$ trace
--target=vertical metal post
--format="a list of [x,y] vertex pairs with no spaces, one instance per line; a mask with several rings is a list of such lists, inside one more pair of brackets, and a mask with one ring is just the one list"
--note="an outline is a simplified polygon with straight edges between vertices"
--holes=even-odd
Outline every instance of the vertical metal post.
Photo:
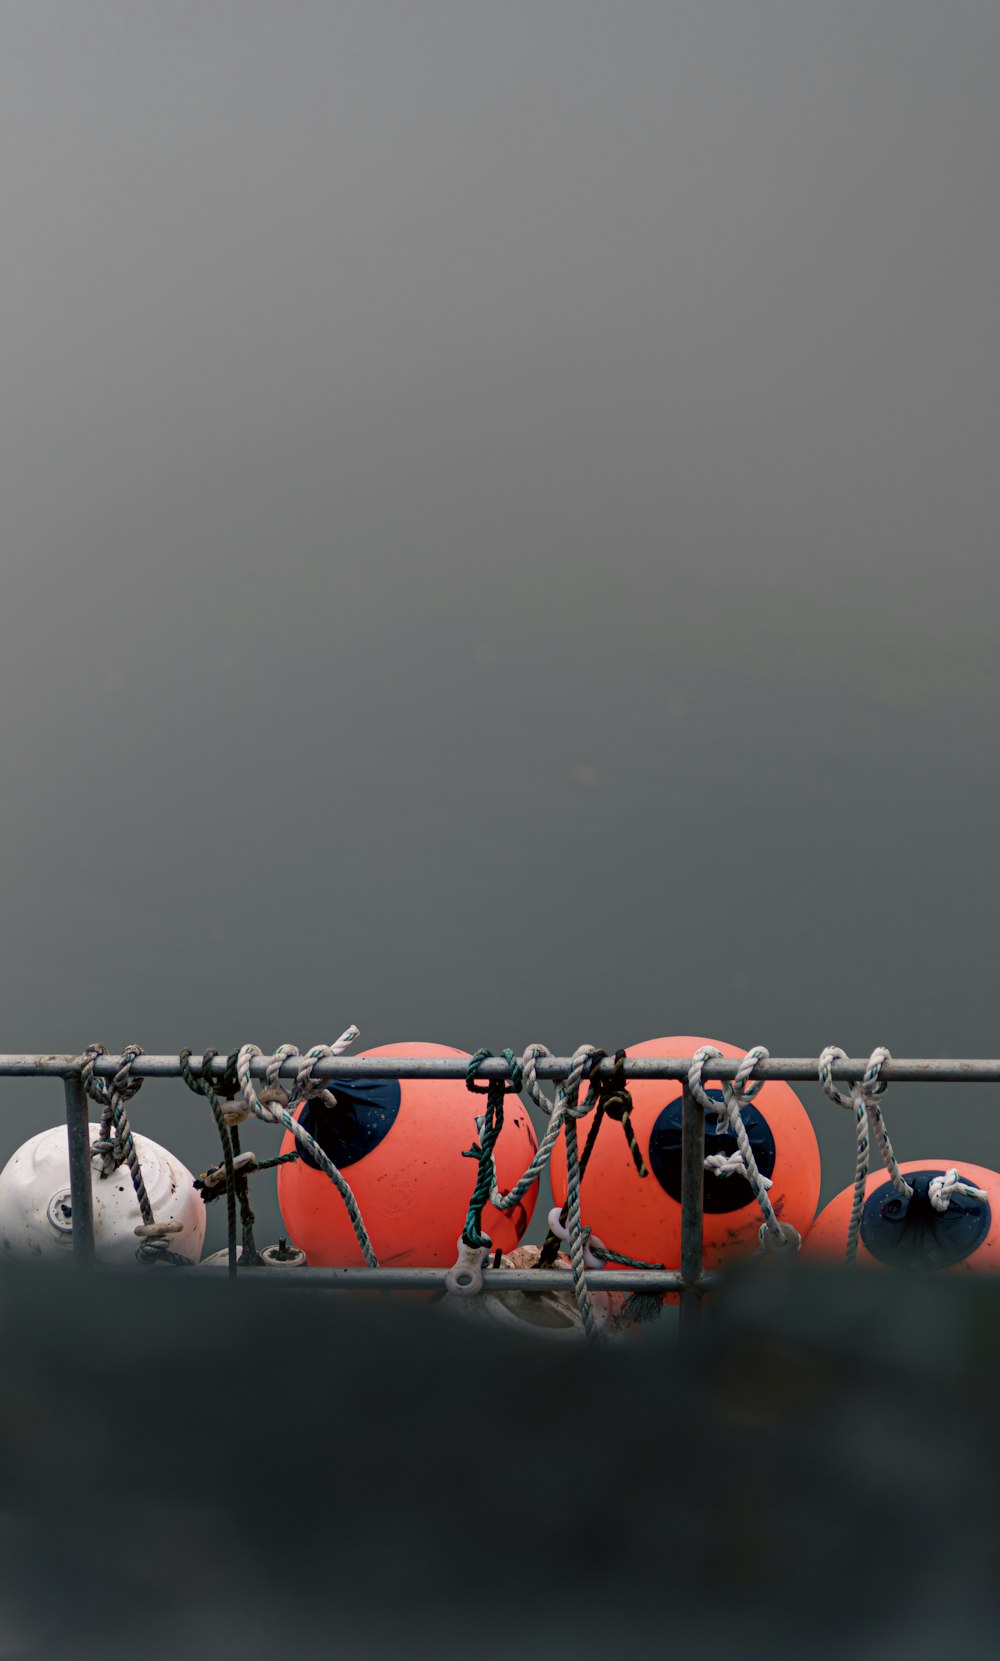
[[680,1335],[682,1344],[686,1344],[695,1337],[699,1326],[701,1293],[699,1284],[703,1269],[703,1214],[704,1192],[705,1126],[704,1111],[684,1082],[682,1108],[681,1246]]
[[91,1154],[89,1136],[89,1106],[80,1075],[76,1073],[65,1077],[65,1089],[70,1179],[74,1261],[79,1266],[89,1268],[94,1265],[95,1255]]

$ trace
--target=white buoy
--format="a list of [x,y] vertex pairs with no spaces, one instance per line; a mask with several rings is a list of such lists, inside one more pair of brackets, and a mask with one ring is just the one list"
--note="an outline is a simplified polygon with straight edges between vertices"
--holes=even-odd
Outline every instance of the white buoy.
[[[22,1258],[70,1256],[72,1249],[72,1212],[66,1127],[57,1127],[38,1134],[20,1147],[0,1173],[0,1253]],[[179,1231],[169,1237],[169,1249],[196,1264],[200,1258],[206,1227],[205,1206],[191,1173],[173,1154],[149,1138],[133,1133],[133,1139],[155,1222],[181,1224]],[[98,1159],[92,1162],[92,1185],[96,1255],[99,1262],[133,1264],[140,1241],[135,1231],[143,1222],[127,1163],[104,1178]],[[100,1138],[101,1126],[89,1124],[90,1142]]]

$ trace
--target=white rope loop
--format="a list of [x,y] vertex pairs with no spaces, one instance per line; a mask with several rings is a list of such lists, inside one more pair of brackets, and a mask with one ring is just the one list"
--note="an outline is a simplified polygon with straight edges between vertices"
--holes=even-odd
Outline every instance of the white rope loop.
[[734,1093],[743,1105],[752,1101],[763,1087],[764,1079],[752,1077],[758,1065],[768,1060],[770,1052],[765,1046],[752,1046],[740,1063],[731,1086]]
[[847,1061],[847,1053],[837,1046],[832,1045],[825,1047],[819,1058],[818,1067],[819,1082],[825,1094],[838,1105],[845,1109],[856,1109],[861,1102],[857,1085],[851,1085],[846,1091],[832,1079],[832,1065],[838,1061]]
[[[296,1045],[281,1044],[267,1062],[265,1069],[265,1089],[259,1097],[249,1070],[253,1059],[264,1054],[257,1045],[249,1044],[241,1048],[237,1062],[237,1073],[244,1098],[254,1115],[267,1123],[283,1125],[335,1185],[345,1206],[360,1248],[368,1266],[377,1269],[378,1262],[353,1192],[345,1177],[318,1143],[280,1101],[284,1094],[279,1085],[280,1068],[285,1060],[300,1053]],[[352,1025],[329,1049],[330,1056],[342,1053],[359,1033]]]
[[722,1052],[713,1046],[702,1046],[694,1053],[688,1073],[688,1088],[705,1112],[717,1114],[720,1129],[730,1128],[737,1142],[738,1154],[706,1156],[705,1169],[717,1170],[719,1175],[741,1174],[750,1186],[763,1218],[762,1235],[766,1234],[776,1248],[783,1249],[789,1242],[767,1193],[773,1182],[759,1171],[741,1115],[741,1108],[751,1102],[760,1090],[763,1080],[751,1078],[757,1066],[769,1058],[769,1051],[764,1046],[755,1046],[746,1052],[732,1081],[720,1080],[724,1109],[706,1093],[702,1080],[707,1062],[713,1059],[723,1059]]
[[891,1059],[889,1049],[879,1046],[871,1055],[864,1077],[858,1086],[871,1128],[878,1145],[883,1164],[897,1193],[908,1200],[913,1195],[913,1189],[899,1170],[877,1100],[885,1093],[887,1082],[881,1079],[881,1070],[884,1062]]
[[832,1078],[831,1068],[834,1062],[848,1059],[845,1052],[837,1046],[827,1046],[820,1055],[818,1070],[820,1084],[826,1095],[838,1105],[853,1112],[855,1116],[856,1156],[854,1186],[845,1252],[845,1261],[850,1266],[856,1259],[869,1165],[869,1141],[867,1113],[859,1085],[854,1083],[845,1092]]
[[878,1102],[887,1089],[887,1081],[881,1077],[883,1064],[892,1057],[887,1047],[879,1046],[872,1052],[862,1080],[853,1084],[845,1091],[833,1081],[831,1069],[834,1062],[848,1060],[846,1052],[837,1046],[827,1046],[820,1055],[818,1069],[819,1082],[826,1095],[838,1105],[855,1113],[856,1159],[854,1189],[844,1260],[850,1265],[856,1260],[869,1166],[870,1149],[869,1126],[875,1137],[883,1164],[897,1193],[906,1200],[912,1197],[913,1189],[899,1171]]
[[555,1104],[542,1090],[537,1077],[536,1064],[538,1060],[553,1055],[549,1048],[540,1042],[527,1045],[521,1060],[522,1072],[522,1089],[528,1093],[535,1104],[546,1116],[551,1116]]
[[278,1116],[288,1107],[290,1099],[289,1094],[280,1083],[280,1071],[284,1062],[292,1056],[298,1054],[298,1048],[295,1044],[287,1043],[280,1045],[269,1060],[265,1068],[264,1087],[258,1098],[262,1106]]

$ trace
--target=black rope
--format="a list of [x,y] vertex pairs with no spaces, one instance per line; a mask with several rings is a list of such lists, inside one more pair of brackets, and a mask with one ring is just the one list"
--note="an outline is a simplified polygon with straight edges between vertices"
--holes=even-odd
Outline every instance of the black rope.
[[[242,1245],[242,1249],[239,1261],[241,1266],[260,1266],[264,1261],[255,1245],[254,1232],[255,1216],[250,1203],[248,1174],[241,1170],[236,1177],[236,1193],[240,1212]],[[238,1127],[232,1126],[231,1133],[234,1154],[238,1155],[241,1151]]]
[[622,1049],[615,1053],[613,1070],[607,1079],[601,1081],[601,1105],[605,1114],[621,1123],[639,1177],[644,1179],[649,1175],[631,1122],[632,1099],[624,1080],[624,1063],[626,1052]]
[[[214,1167],[195,1179],[195,1187],[202,1195],[203,1200],[207,1205],[226,1193],[224,1167]],[[238,1184],[241,1175],[248,1177],[284,1164],[296,1161],[299,1157],[298,1152],[289,1152],[268,1160],[258,1160],[252,1153],[242,1166],[236,1166],[234,1157],[235,1176]],[[221,1181],[218,1174],[221,1169],[222,1173]]]
[[474,1093],[487,1093],[487,1101],[479,1143],[466,1152],[466,1156],[478,1158],[477,1180],[469,1205],[466,1221],[461,1238],[465,1244],[475,1248],[488,1249],[493,1242],[482,1231],[482,1216],[495,1180],[493,1149],[504,1123],[504,1098],[506,1094],[519,1092],[522,1080],[522,1068],[510,1048],[502,1052],[510,1071],[510,1079],[492,1078],[485,1083],[476,1083],[475,1076],[478,1066],[493,1053],[482,1048],[469,1061],[466,1077],[467,1088]]
[[237,1067],[240,1051],[237,1049],[230,1052],[227,1058],[224,1071],[217,1086],[217,1094],[228,1101],[232,1101],[239,1094],[241,1089],[238,1076]]
[[189,1089],[208,1100],[219,1132],[225,1170],[225,1187],[227,1210],[227,1257],[229,1278],[234,1278],[237,1271],[236,1242],[236,1175],[234,1169],[234,1153],[235,1129],[232,1135],[226,1122],[219,1097],[212,1083],[210,1063],[219,1052],[209,1048],[203,1053],[201,1078],[196,1078],[190,1066],[191,1048],[180,1050],[181,1076]]

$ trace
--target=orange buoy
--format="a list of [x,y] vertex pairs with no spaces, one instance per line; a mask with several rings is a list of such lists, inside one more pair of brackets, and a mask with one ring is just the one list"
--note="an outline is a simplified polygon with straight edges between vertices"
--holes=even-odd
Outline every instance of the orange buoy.
[[[641,1178],[621,1125],[607,1120],[600,1129],[582,1183],[582,1217],[608,1247],[633,1257],[675,1269],[680,1262],[682,1087],[680,1081],[630,1079],[628,1086],[632,1101],[631,1123],[648,1175]],[[786,1082],[768,1080],[741,1114],[760,1173],[771,1180],[769,1196],[779,1219],[804,1234],[814,1219],[820,1188],[820,1157],[816,1137],[805,1109]],[[750,1254],[757,1248],[762,1216],[748,1182],[740,1174],[718,1175],[708,1169],[704,1183],[704,1267],[716,1268],[729,1256]],[[627,1057],[688,1057],[709,1043],[726,1058],[739,1059],[746,1052],[732,1045],[689,1036],[669,1036],[629,1047]],[[719,1133],[714,1118],[706,1117],[706,1155],[736,1153],[736,1141],[728,1127]],[[566,1200],[566,1160],[562,1138],[552,1157],[552,1183],[557,1204]],[[707,1093],[722,1106],[722,1091],[713,1085]],[[578,1133],[582,1143],[591,1121],[585,1120]]]
[[[334,1109],[317,1100],[306,1101],[296,1115],[347,1179],[355,1195],[381,1266],[451,1267],[477,1175],[476,1159],[464,1156],[477,1140],[475,1119],[485,1101],[460,1079],[333,1078],[326,1081],[337,1102]],[[313,1266],[342,1267],[362,1265],[363,1259],[343,1202],[329,1178],[304,1157],[278,1168],[278,1201],[287,1231]],[[527,1168],[538,1147],[528,1114],[517,1096],[507,1096],[503,1129],[493,1152],[499,1189],[508,1191]],[[537,1183],[508,1214],[486,1205],[482,1227],[499,1251],[514,1250],[528,1225],[537,1195]],[[438,1044],[405,1042],[365,1051],[366,1056],[452,1057],[469,1060],[467,1052]],[[290,1133],[286,1133],[281,1151],[304,1153]]]
[[[910,1200],[897,1193],[885,1169],[879,1169],[867,1178],[856,1261],[893,1267],[995,1271],[1000,1269],[1000,1174],[977,1165],[937,1159],[904,1162],[898,1167],[915,1192]],[[853,1184],[835,1197],[818,1216],[803,1247],[802,1257],[844,1258],[854,1193]],[[948,1175],[956,1171],[959,1183],[985,1192],[985,1199],[949,1190]]]

